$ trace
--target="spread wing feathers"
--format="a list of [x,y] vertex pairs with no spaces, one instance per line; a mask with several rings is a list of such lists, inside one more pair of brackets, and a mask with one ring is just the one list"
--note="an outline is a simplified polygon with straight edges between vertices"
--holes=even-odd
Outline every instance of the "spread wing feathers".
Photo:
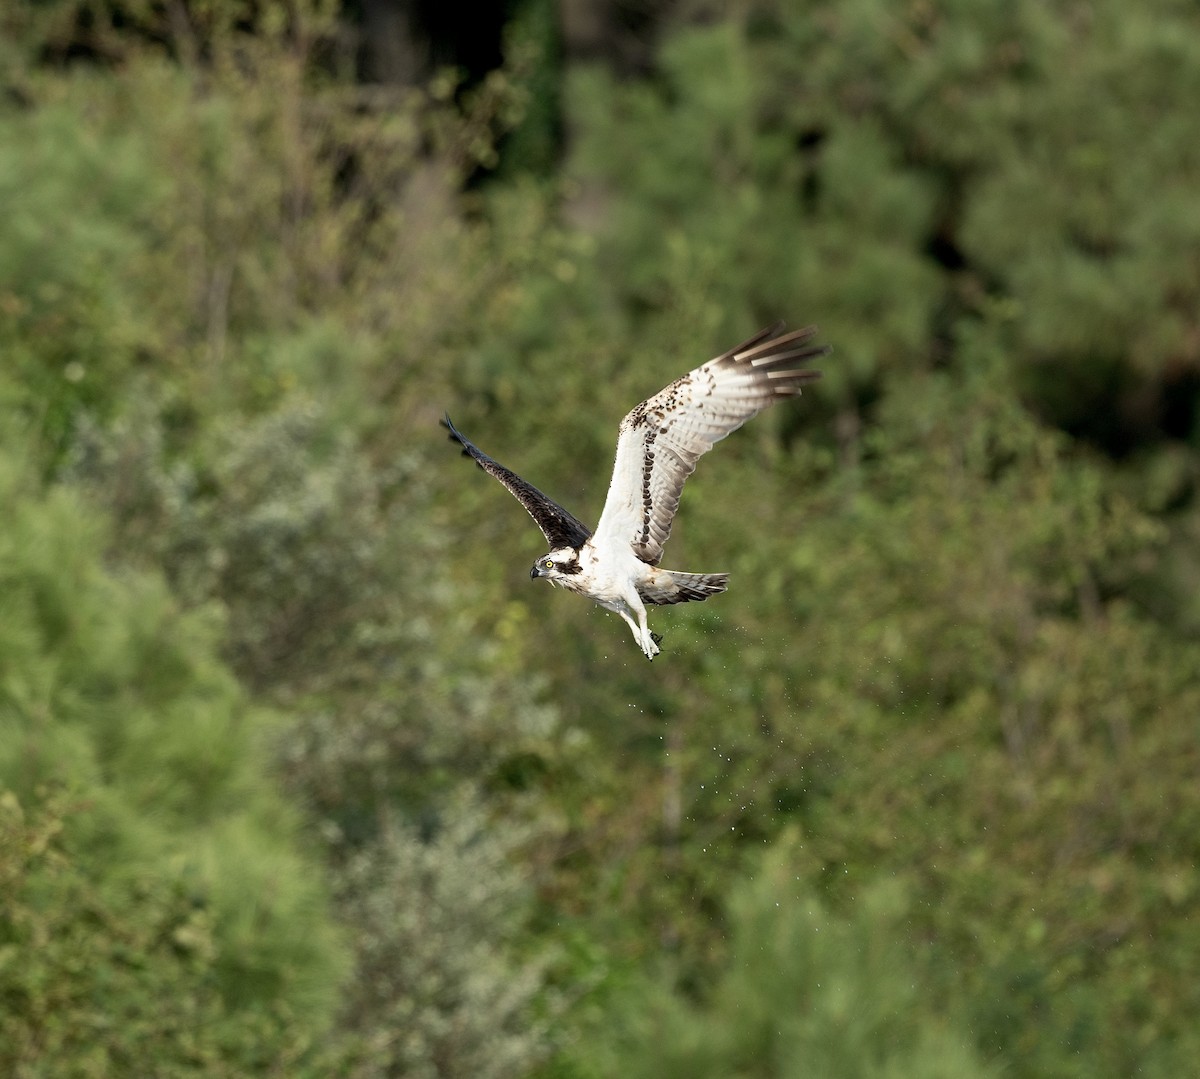
[[778,323],[680,378],[629,412],[620,425],[613,477],[596,533],[595,544],[629,542],[639,560],[657,566],[670,533],[684,481],[694,470],[697,460],[718,442],[781,397],[799,395],[802,384],[820,377],[820,371],[803,369],[803,364],[828,352],[828,348],[810,343],[817,330],[812,326],[783,335],[784,323]]
[[457,430],[447,414],[441,422],[449,431],[449,439],[461,444],[463,455],[473,458],[479,466],[502,483],[518,500],[537,524],[552,549],[570,547],[578,548],[591,536],[590,530],[570,513],[536,488],[484,453]]

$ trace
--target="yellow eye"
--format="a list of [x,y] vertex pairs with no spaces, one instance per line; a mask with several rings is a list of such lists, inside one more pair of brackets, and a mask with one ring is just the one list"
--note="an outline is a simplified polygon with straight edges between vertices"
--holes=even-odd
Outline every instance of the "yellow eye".
[[543,568],[548,569],[554,568],[554,562],[550,559],[546,559],[543,563]]

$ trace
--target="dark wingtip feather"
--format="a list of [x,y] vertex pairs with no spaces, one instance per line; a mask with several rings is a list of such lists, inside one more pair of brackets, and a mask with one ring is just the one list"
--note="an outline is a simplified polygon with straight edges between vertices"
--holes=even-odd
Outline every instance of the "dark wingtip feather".
[[[466,439],[457,429],[453,424],[447,412],[439,422],[443,426],[449,431],[448,440],[457,443],[461,448],[461,456],[475,459],[475,455],[470,450]],[[476,459],[476,464],[483,468],[483,463]]]
[[484,468],[484,464],[469,448],[466,437],[450,420],[450,413],[446,413],[438,422],[450,432],[445,438],[461,446],[463,456],[471,458],[480,468]]

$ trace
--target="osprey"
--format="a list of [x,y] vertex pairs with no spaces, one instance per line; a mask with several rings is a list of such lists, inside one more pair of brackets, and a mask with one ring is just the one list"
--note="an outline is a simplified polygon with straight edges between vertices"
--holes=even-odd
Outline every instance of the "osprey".
[[704,600],[727,589],[727,574],[683,572],[658,568],[684,484],[701,454],[780,398],[798,395],[803,384],[820,377],[820,371],[803,369],[803,364],[830,351],[828,347],[811,344],[815,326],[785,334],[780,322],[681,377],[628,413],[620,423],[613,474],[604,507],[594,533],[555,501],[481,451],[455,428],[448,415],[441,421],[465,454],[498,480],[517,498],[542,531],[550,548],[534,565],[529,574],[586,597],[625,619],[644,654],[651,659],[658,654],[661,637],[648,629],[646,603],[661,605]]

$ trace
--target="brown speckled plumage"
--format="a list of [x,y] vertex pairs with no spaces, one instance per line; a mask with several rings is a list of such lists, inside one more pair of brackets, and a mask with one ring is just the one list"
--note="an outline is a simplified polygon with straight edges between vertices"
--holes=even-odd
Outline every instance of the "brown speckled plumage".
[[825,346],[811,344],[816,328],[810,327],[782,335],[782,322],[672,382],[659,393],[633,408],[621,422],[612,485],[595,535],[630,541],[639,559],[657,566],[670,533],[683,485],[703,453],[777,399],[798,394],[803,384],[820,377],[820,373],[802,366],[829,351]]

